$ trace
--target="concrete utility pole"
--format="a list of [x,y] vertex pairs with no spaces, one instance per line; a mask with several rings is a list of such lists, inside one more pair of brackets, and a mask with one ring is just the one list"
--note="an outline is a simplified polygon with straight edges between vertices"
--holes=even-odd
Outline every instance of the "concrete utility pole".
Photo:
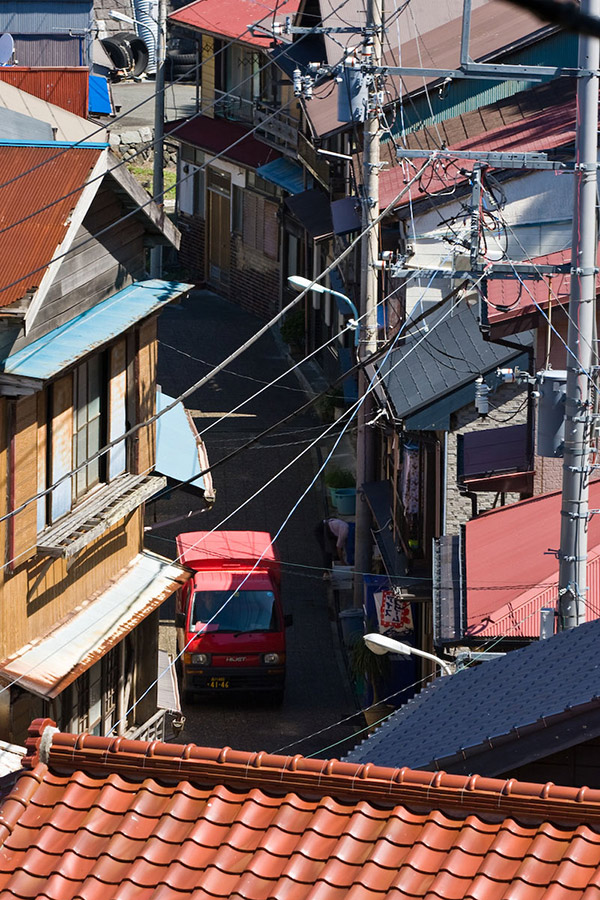
[[[591,428],[590,381],[595,312],[597,243],[596,212],[597,189],[598,73],[600,62],[600,43],[597,37],[580,35],[578,63],[575,186],[573,217],[571,292],[569,309],[567,375],[559,573],[558,628],[565,629],[574,627],[585,621],[587,585],[586,581],[590,435]],[[581,12],[597,19],[600,11],[600,0],[581,0]]]
[[[164,210],[164,128],[166,36],[166,0],[158,0],[157,57],[155,83],[154,132],[153,192],[157,202]],[[160,278],[162,274],[162,246],[158,245],[151,249],[151,274],[153,278]]]
[[[379,178],[380,142],[379,101],[377,96],[378,80],[375,75],[370,87],[368,108],[364,128],[363,169],[363,230],[369,227],[379,213]],[[361,287],[361,310],[363,326],[360,354],[362,358],[370,356],[377,349],[377,317],[378,283],[377,269],[373,266],[379,256],[379,227],[374,227],[369,230],[362,244]],[[371,392],[367,394],[368,380],[363,370],[359,372],[359,397],[365,398],[358,410],[357,453],[357,487],[359,491],[362,484],[373,480],[375,471],[373,430],[365,424],[370,421],[373,407]],[[363,579],[361,574],[371,570],[371,518],[368,504],[358,493],[356,511],[355,563],[356,574],[354,581],[354,607],[361,607],[363,600]],[[372,34],[373,48],[372,60],[374,66],[382,66],[383,0],[368,0],[367,13],[367,30]]]

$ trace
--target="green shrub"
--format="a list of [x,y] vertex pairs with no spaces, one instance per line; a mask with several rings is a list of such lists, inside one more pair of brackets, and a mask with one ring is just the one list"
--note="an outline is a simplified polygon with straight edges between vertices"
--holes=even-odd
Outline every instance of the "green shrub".
[[344,488],[352,488],[356,486],[356,481],[355,477],[351,471],[337,467],[332,467],[326,471],[324,478],[326,486],[333,489]]
[[296,307],[287,313],[280,327],[281,336],[288,345],[298,347],[304,345],[305,325],[304,311],[301,307]]

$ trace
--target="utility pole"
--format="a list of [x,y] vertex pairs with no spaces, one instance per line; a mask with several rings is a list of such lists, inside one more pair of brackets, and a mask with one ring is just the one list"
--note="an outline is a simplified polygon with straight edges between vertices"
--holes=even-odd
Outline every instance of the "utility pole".
[[[368,357],[377,350],[377,322],[378,276],[375,264],[379,256],[379,227],[369,228],[379,211],[380,126],[379,119],[378,76],[374,74],[369,93],[368,107],[364,127],[363,168],[363,209],[362,224],[363,230],[369,229],[362,243],[361,274],[361,311],[363,326],[359,352],[362,358]],[[363,574],[371,569],[371,515],[366,501],[360,497],[360,487],[373,479],[375,470],[373,431],[367,424],[372,417],[372,396],[368,390],[368,382],[364,370],[359,370],[359,398],[363,399],[358,409],[357,424],[357,490],[355,554],[354,607],[360,607],[363,602]],[[367,41],[372,41],[372,62],[374,66],[382,66],[383,0],[368,0],[367,11]]]
[[[598,76],[600,60],[600,41],[595,37],[580,34],[578,63],[575,178],[572,249],[571,290],[569,309],[567,374],[559,572],[558,627],[563,630],[574,627],[585,621],[587,585],[586,580],[590,437],[591,428],[590,381],[595,314],[597,243],[596,212],[597,186]],[[597,18],[600,11],[600,0],[581,0],[581,13]]]
[[[166,39],[166,0],[159,0],[158,5],[157,52],[157,63],[155,81],[154,132],[153,196],[164,211],[164,114]],[[151,274],[153,278],[160,278],[162,274],[162,245],[157,245],[151,249]]]

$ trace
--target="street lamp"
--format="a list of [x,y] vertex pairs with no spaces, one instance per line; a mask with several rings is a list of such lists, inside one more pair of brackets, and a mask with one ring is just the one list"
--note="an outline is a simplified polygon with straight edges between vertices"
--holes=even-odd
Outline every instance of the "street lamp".
[[[164,110],[166,42],[166,0],[159,0],[158,7],[155,89],[154,124],[153,196],[158,204],[162,208],[164,204]],[[151,275],[155,278],[160,278],[162,274],[162,246],[158,245],[151,249]],[[136,19],[116,10],[110,10],[111,18],[134,24],[143,24]]]
[[342,300],[349,306],[354,318],[348,320],[349,326],[354,330],[355,338],[355,346],[359,345],[359,316],[357,308],[351,299],[342,293],[317,283],[298,275],[293,275],[288,277],[289,284],[298,290],[304,290],[309,288],[316,293],[323,294],[329,294]]
[[400,653],[404,655],[415,655],[435,662],[446,674],[451,675],[453,671],[450,665],[436,656],[405,643],[401,642],[378,633],[371,633],[363,636],[363,639],[368,648],[375,654],[380,655],[390,652]]

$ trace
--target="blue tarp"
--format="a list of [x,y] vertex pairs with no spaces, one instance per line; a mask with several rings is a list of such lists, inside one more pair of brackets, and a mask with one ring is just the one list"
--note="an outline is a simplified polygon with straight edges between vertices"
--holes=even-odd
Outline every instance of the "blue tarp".
[[[200,476],[189,485],[205,490],[205,479],[198,474],[202,471],[200,462],[196,428],[188,416],[182,403],[178,403],[173,409],[158,418],[156,436],[156,458],[155,471],[179,482],[186,482],[196,475]],[[175,399],[157,390],[156,396],[157,412],[161,411],[171,404]]]
[[137,322],[158,311],[165,305],[191,289],[192,285],[179,282],[169,282],[156,279],[132,284],[66,323],[1,361],[0,370],[6,374],[48,380],[89,353],[99,348],[124,332]]
[[112,115],[114,111],[111,99],[108,82],[106,76],[90,74],[89,79],[89,96],[88,107],[89,113],[108,115]]
[[305,190],[302,168],[296,163],[285,158],[281,158],[272,161],[264,165],[257,168],[256,173],[262,178],[282,188],[292,194],[299,194]]

